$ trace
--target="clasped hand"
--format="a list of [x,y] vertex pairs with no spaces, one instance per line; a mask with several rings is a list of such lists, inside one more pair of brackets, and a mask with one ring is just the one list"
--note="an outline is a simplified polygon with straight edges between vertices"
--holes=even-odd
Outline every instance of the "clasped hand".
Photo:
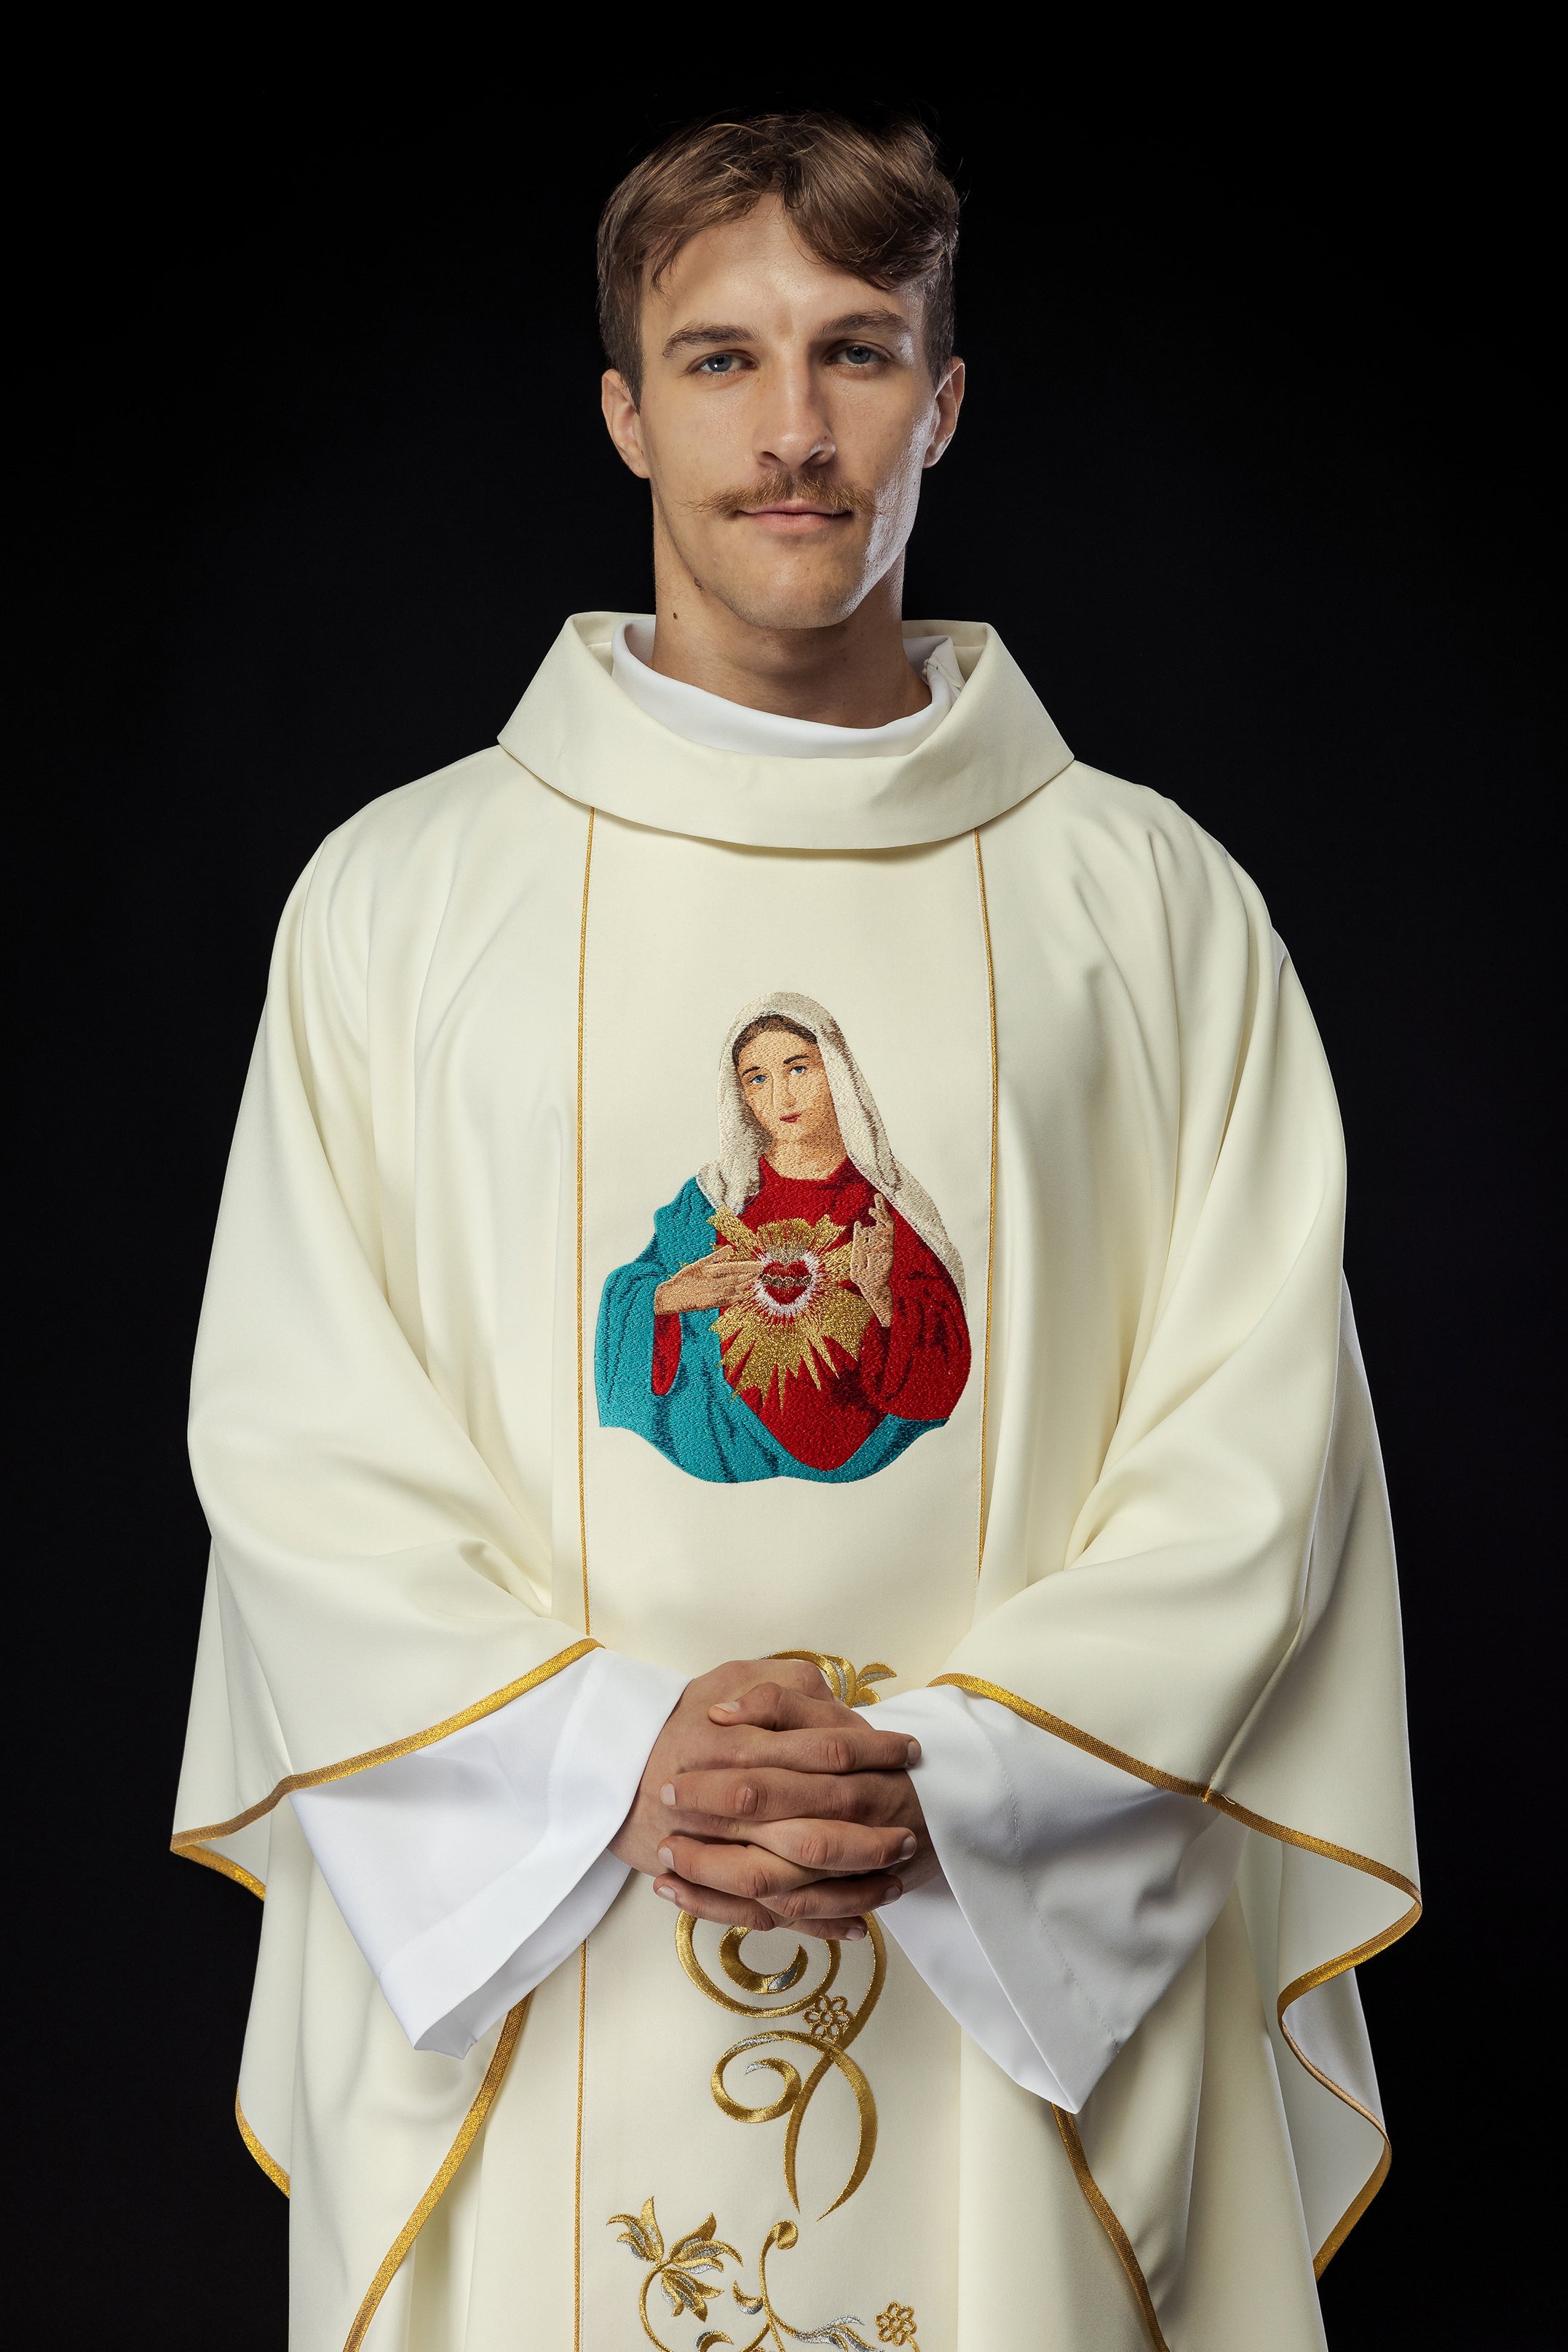
[[903,1734],[878,1731],[863,1717],[827,1696],[822,1675],[804,1661],[731,1661],[689,1684],[655,1743],[634,1804],[611,1847],[617,1856],[655,1879],[655,1891],[695,1916],[755,1930],[788,1924],[813,1937],[839,1939],[864,1936],[863,1916],[935,1874],[937,1864],[908,1768],[919,1759],[919,1743]]

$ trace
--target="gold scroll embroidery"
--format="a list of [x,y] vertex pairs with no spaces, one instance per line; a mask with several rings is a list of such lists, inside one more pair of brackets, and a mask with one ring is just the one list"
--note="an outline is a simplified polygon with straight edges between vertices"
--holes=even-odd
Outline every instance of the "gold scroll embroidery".
[[[878,2004],[886,1977],[886,1943],[874,1916],[866,1921],[874,1962],[869,1983],[857,2006],[835,1991],[842,1959],[842,1945],[831,1940],[823,1976],[794,1999],[771,2008],[761,2005],[768,1997],[796,1992],[810,1966],[803,1946],[784,1968],[766,1974],[752,1969],[741,1958],[741,1948],[751,1930],[731,1927],[720,1940],[720,1967],[730,1982],[756,2000],[735,1999],[710,1976],[695,1951],[694,1916],[682,1912],[677,1920],[676,1943],[680,1963],[691,1981],[712,2001],[735,2014],[768,2021],[765,2030],[737,2041],[721,2055],[711,2073],[710,2086],[715,2104],[732,2120],[758,2125],[788,2117],[784,2150],[784,2181],[793,2204],[799,2210],[795,2165],[801,2129],[814,2095],[832,2069],[843,2075],[856,2100],[859,2126],[857,2152],[848,2179],[822,2218],[847,2201],[865,2179],[875,2153],[878,2126],[875,2100],[865,2074],[847,2053]],[[751,2106],[736,2099],[726,2087],[725,2074],[734,2059],[787,2043],[814,2052],[816,2062],[804,2080],[797,2067],[785,2057],[758,2054],[749,2070],[767,2069],[781,2084],[777,2097]],[[775,2021],[799,2015],[806,2031],[787,2028]]]
[[[624,2225],[617,2235],[649,2269],[640,2290],[638,2310],[645,2335],[662,2352],[676,2352],[656,2331],[648,2313],[648,2294],[657,2283],[677,2319],[687,2314],[704,2325],[693,2352],[712,2352],[712,2347],[734,2345],[731,2336],[706,2326],[711,2304],[722,2294],[721,2276],[726,2259],[741,2269],[742,2259],[735,2248],[717,2236],[716,2216],[710,2214],[698,2229],[679,2239],[667,2252],[651,2196],[637,2217],[625,2212],[611,2216],[605,2226]],[[862,2324],[857,2315],[844,2315],[809,2327],[795,2327],[777,2311],[766,2276],[769,2253],[794,2249],[799,2234],[795,2223],[785,2219],[772,2225],[758,2256],[758,2286],[754,2294],[737,2279],[730,2284],[731,2297],[749,2317],[763,2319],[763,2326],[736,2352],[786,2352],[789,2342],[833,2347],[835,2352],[876,2352],[858,2330]],[[894,2302],[876,2320],[880,2344],[907,2347],[917,2352],[913,2307]]]
[[877,1704],[881,1695],[869,1685],[879,1681],[894,1678],[897,1669],[879,1661],[858,1669],[847,1657],[804,1649],[788,1649],[768,1654],[773,1658],[796,1660],[815,1664],[829,1685],[833,1696],[841,1704],[859,1708]]

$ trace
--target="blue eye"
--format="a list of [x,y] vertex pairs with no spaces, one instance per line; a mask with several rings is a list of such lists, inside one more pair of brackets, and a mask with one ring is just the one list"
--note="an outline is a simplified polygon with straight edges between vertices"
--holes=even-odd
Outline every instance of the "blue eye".
[[858,344],[845,347],[839,356],[856,366],[862,366],[875,362],[879,354],[869,347]]
[[739,364],[738,356],[732,353],[716,353],[705,357],[699,364],[697,372],[710,372],[717,373],[733,373]]

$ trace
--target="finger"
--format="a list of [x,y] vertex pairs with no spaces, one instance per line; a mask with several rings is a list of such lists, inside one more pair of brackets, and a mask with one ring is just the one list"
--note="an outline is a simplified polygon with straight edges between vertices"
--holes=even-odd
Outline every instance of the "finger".
[[[758,1905],[740,1900],[683,1880],[674,1874],[661,1873],[654,1882],[654,1893],[681,1910],[716,1924],[761,1931],[775,1928],[781,1924],[773,1915]],[[860,1916],[808,1917],[798,1921],[799,1933],[826,1940],[859,1940],[868,1935],[864,1920]]]
[[[762,1682],[740,1696],[718,1702],[709,1709],[710,1720],[726,1727],[752,1727],[779,1732],[804,1730],[830,1732],[853,1743],[855,1764],[808,1760],[804,1748],[780,1758],[805,1769],[907,1769],[920,1760],[920,1742],[905,1734],[877,1731],[863,1717],[827,1696],[816,1669],[807,1669],[817,1688],[814,1693],[784,1686],[781,1682]],[[788,1662],[779,1662],[779,1673],[786,1672]]]
[[700,1834],[748,1838],[758,1823],[808,1818],[856,1822],[870,1827],[908,1826],[909,1787],[902,1775],[889,1772],[800,1772],[748,1766],[742,1768],[685,1773],[664,1784],[659,1794],[674,1828],[689,1825]]
[[800,1889],[818,1875],[759,1845],[673,1833],[663,1839],[657,1852],[660,1871],[735,1898],[758,1903]]
[[900,1825],[876,1826],[810,1817],[749,1824],[748,1842],[794,1865],[806,1876],[873,1874],[893,1871],[914,1859],[919,1843],[914,1832]]
[[824,1932],[811,1924],[837,1909],[842,1912],[852,1910],[858,1916],[888,1906],[902,1895],[901,1882],[895,1876],[878,1874],[857,1878],[821,1878],[795,1890],[765,1897],[765,1906],[776,1924],[800,1927],[810,1932]]

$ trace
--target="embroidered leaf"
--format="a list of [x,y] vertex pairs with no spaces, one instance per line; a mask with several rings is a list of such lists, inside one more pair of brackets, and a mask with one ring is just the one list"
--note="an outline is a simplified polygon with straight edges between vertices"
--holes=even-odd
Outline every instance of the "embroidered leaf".
[[651,2198],[645,2206],[641,2220],[625,2212],[612,2215],[605,2225],[613,2227],[617,2221],[626,2225],[617,2235],[617,2242],[629,2244],[641,2261],[651,2263],[661,2262],[665,2258],[662,2237],[653,2215],[653,2201]]
[[710,2290],[689,2275],[687,2271],[667,2266],[657,2274],[675,2313],[689,2309],[699,2320],[706,2320],[708,2314],[708,2297]]
[[728,2336],[716,2331],[705,2331],[698,2340],[695,2352],[711,2352],[711,2347],[732,2344],[733,2339]]

